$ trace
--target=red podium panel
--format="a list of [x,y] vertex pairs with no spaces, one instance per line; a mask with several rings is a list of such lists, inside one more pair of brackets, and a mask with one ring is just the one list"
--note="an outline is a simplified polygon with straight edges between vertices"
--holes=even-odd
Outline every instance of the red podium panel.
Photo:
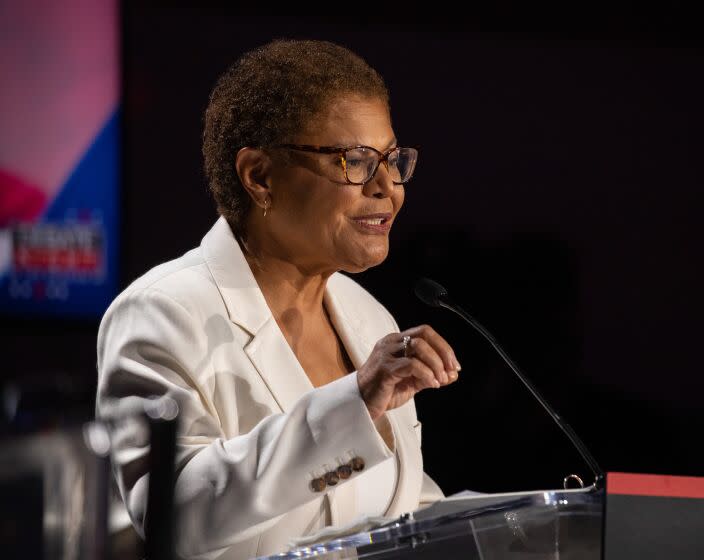
[[661,560],[671,558],[681,560],[704,560],[704,478],[696,477],[619,473],[607,473],[606,500],[604,527],[604,560]]

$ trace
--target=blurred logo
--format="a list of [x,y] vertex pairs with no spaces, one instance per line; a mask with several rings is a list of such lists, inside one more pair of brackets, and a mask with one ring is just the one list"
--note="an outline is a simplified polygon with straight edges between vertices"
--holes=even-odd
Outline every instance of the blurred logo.
[[100,276],[103,271],[103,257],[104,233],[100,225],[90,224],[29,224],[15,227],[12,231],[12,269],[15,274],[48,273],[66,275],[73,277]]

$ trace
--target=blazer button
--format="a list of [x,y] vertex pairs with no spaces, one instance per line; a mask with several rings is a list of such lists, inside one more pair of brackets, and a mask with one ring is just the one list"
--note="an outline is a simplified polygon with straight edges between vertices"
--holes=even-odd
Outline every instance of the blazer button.
[[339,477],[336,471],[330,471],[332,472],[327,472],[324,476],[325,483],[327,483],[327,485],[332,486],[336,485],[339,481]]
[[311,485],[312,489],[316,492],[322,492],[326,487],[326,483],[324,479],[322,478],[316,478],[311,481]]
[[341,479],[347,479],[351,476],[352,472],[352,467],[349,465],[345,464],[338,467],[337,472],[338,477]]
[[353,470],[358,472],[359,471],[363,470],[365,466],[364,460],[359,457],[355,457],[350,461],[350,465]]

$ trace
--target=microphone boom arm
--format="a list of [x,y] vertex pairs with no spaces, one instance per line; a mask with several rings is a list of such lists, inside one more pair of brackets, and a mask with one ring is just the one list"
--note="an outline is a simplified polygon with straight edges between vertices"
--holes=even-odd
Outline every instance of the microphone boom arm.
[[536,399],[570,440],[592,471],[594,478],[594,487],[599,488],[603,487],[604,474],[598,464],[585,445],[568,423],[567,424],[547,402],[508,355],[499,345],[492,335],[477,321],[459,306],[451,302],[443,301],[449,298],[445,295],[437,299],[437,304],[457,314],[466,321],[487,340],[500,355]]

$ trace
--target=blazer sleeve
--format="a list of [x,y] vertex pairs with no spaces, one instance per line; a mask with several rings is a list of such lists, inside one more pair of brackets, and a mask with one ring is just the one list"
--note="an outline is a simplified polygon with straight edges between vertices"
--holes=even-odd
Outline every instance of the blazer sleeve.
[[[247,433],[226,440],[220,427],[217,414],[195,375],[209,351],[207,334],[200,321],[179,302],[154,287],[120,295],[107,311],[100,326],[97,343],[98,373],[97,416],[112,414],[133,399],[167,395],[178,401],[180,429],[177,444],[175,503],[182,517],[177,534],[177,551],[185,557],[206,557],[267,529],[289,511],[321,496],[310,487],[311,473],[320,471],[323,464],[335,464],[335,458],[352,451],[372,466],[393,455],[377,431],[359,392],[356,372],[307,393],[287,412],[269,415]],[[148,437],[135,431],[114,438],[114,466],[118,485],[135,527],[142,535],[147,511],[147,474]]]

